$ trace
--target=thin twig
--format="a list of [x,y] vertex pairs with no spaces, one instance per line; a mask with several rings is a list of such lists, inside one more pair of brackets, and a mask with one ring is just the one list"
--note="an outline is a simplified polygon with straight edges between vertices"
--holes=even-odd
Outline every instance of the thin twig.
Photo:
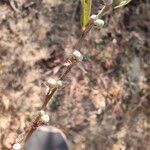
[[82,43],[86,36],[92,28],[93,26],[93,22],[94,21],[90,20],[85,30],[83,31],[82,32],[82,33],[79,39],[74,48],[75,49],[79,51],[80,51],[82,44]]

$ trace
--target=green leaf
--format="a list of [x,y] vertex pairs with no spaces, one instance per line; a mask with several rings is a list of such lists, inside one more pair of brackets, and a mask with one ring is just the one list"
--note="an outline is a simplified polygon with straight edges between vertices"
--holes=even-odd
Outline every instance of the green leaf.
[[82,17],[81,22],[83,30],[84,29],[88,23],[90,19],[91,10],[92,0],[81,0],[82,8]]
[[132,1],[133,0],[114,0],[113,2],[113,6],[115,9],[118,8],[122,7],[126,5]]

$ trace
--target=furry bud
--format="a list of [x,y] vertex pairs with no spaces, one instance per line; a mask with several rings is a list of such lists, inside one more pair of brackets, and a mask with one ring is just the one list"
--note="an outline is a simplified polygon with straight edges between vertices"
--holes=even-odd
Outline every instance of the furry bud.
[[52,78],[49,78],[48,83],[51,85],[55,86],[57,83],[56,79]]
[[97,15],[93,14],[93,16],[92,14],[90,18],[93,20],[94,20],[98,19]]
[[15,143],[13,146],[13,150],[21,150],[21,145],[19,143]]
[[75,50],[73,53],[73,54],[76,58],[78,61],[82,61],[83,60],[83,56],[79,51]]
[[98,19],[94,21],[94,25],[99,28],[102,28],[104,25],[104,21],[102,19]]
[[57,80],[52,78],[49,78],[48,83],[53,86],[62,86],[63,84],[61,80]]
[[57,83],[57,85],[61,87],[63,84],[64,83],[60,80],[58,80]]
[[46,114],[45,114],[41,116],[42,121],[43,121],[47,123],[48,123],[50,119],[48,115]]

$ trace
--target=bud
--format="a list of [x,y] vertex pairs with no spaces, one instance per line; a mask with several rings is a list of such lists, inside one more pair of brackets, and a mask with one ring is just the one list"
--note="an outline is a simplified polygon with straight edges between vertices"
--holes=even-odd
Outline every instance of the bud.
[[55,86],[57,83],[56,79],[52,78],[49,78],[48,83],[51,85]]
[[113,0],[103,0],[104,4],[107,5],[111,5],[113,2]]
[[60,80],[58,80],[57,83],[57,85],[61,87],[63,84],[64,83]]
[[53,86],[62,86],[63,84],[61,80],[57,80],[52,78],[51,77],[48,81],[49,84]]
[[83,56],[79,51],[75,50],[73,53],[73,54],[76,58],[78,61],[82,61],[83,60]]
[[41,116],[42,121],[43,121],[47,123],[48,123],[50,119],[48,115],[46,114],[45,114]]
[[95,21],[97,19],[98,19],[97,15],[93,14],[93,16],[92,14],[90,18]]
[[104,21],[102,19],[98,19],[94,21],[94,25],[99,28],[102,28],[104,25]]
[[21,145],[19,143],[15,143],[13,146],[13,150],[21,150]]

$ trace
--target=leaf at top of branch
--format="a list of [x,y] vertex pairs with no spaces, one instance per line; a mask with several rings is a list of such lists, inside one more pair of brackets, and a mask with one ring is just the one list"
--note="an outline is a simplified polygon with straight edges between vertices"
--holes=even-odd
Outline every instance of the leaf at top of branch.
[[81,20],[82,28],[84,29],[88,23],[90,19],[91,10],[92,0],[81,0],[82,8],[82,16]]

